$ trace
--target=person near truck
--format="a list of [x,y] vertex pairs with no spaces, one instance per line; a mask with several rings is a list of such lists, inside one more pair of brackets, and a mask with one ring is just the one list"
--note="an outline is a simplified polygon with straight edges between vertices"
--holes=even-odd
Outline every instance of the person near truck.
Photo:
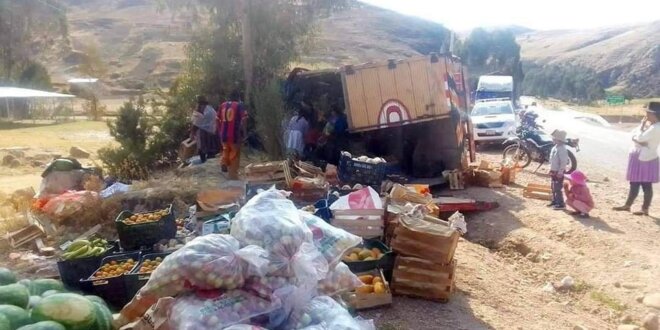
[[205,96],[199,95],[197,98],[197,106],[192,115],[192,121],[191,138],[196,141],[201,162],[205,163],[209,158],[213,158],[219,152],[220,144],[217,135],[216,112],[209,104]]
[[222,171],[228,174],[229,179],[234,180],[238,180],[238,171],[240,163],[240,149],[244,139],[247,137],[247,122],[248,112],[244,109],[244,105],[240,100],[240,95],[238,91],[233,91],[229,100],[221,104],[218,109],[219,134],[223,149],[221,161]]
[[567,133],[561,130],[555,130],[551,135],[555,144],[550,154],[550,171],[552,195],[553,195],[552,201],[548,206],[556,210],[565,210],[565,205],[563,193],[564,172],[569,162],[568,153],[565,145],[566,141]]
[[626,178],[630,183],[630,187],[627,199],[624,205],[614,208],[615,211],[629,211],[638,196],[640,188],[644,191],[644,197],[641,209],[632,213],[635,215],[648,215],[653,196],[653,184],[660,182],[660,160],[657,151],[660,141],[660,124],[658,124],[660,116],[660,102],[650,102],[647,106],[646,115],[640,126],[633,131],[633,146],[629,154],[629,158]]
[[348,124],[346,115],[336,106],[333,106],[329,116],[328,117],[321,139],[321,150],[322,158],[328,163],[337,165],[339,162],[341,151],[347,150],[348,146]]
[[305,148],[305,136],[307,133],[309,128],[309,124],[307,112],[305,109],[300,109],[289,121],[285,133],[285,142],[287,155],[297,160],[303,157]]

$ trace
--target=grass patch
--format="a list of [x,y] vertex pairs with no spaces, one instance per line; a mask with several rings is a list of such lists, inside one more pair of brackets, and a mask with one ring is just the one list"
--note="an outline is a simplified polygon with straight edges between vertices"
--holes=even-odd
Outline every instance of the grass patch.
[[593,291],[590,296],[594,300],[608,307],[613,310],[621,312],[627,309],[626,305],[621,303],[614,298],[601,291]]
[[589,291],[593,289],[593,286],[583,281],[577,281],[572,291],[579,294],[580,293],[584,293]]

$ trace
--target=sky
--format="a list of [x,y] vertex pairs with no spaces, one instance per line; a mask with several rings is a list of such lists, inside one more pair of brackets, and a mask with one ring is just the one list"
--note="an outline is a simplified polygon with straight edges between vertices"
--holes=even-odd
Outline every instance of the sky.
[[459,0],[452,1],[444,0],[361,0],[361,1],[410,15],[417,16],[438,22],[455,31],[465,31],[478,27],[490,27],[510,25],[519,25],[538,30],[573,29],[583,29],[626,24],[650,22],[660,20],[660,0],[631,0],[619,1],[605,0],[601,1],[587,0]]

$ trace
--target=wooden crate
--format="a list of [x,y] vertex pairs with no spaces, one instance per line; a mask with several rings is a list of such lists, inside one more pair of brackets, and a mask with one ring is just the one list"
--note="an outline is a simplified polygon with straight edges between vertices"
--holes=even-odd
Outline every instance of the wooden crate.
[[391,248],[398,253],[402,255],[418,257],[424,259],[443,264],[450,263],[453,258],[460,234],[448,226],[445,221],[428,216],[423,219],[418,219],[407,216],[401,216],[394,232],[394,236],[391,241]]
[[357,276],[364,275],[372,275],[375,277],[380,277],[385,285],[386,293],[365,293],[355,292],[354,295],[349,303],[352,307],[358,310],[368,309],[383,306],[387,306],[392,304],[392,294],[389,283],[386,279],[381,269],[377,269],[369,272],[359,273],[358,272]]
[[440,264],[419,258],[402,256],[397,256],[395,263],[392,280],[392,289],[395,295],[401,295],[415,297],[442,302],[447,302],[454,291],[456,260],[446,264]]
[[384,209],[364,209],[360,210],[332,210],[333,216],[331,224],[336,227],[341,228],[355,235],[365,238],[374,238],[383,236],[384,232]]
[[279,162],[256,163],[250,164],[245,167],[246,182],[251,183],[271,183],[286,182],[287,186],[291,185],[293,179],[289,165],[287,161],[277,161]]
[[550,201],[552,198],[552,191],[549,185],[546,185],[529,183],[523,191],[523,196],[526,198],[530,198]]

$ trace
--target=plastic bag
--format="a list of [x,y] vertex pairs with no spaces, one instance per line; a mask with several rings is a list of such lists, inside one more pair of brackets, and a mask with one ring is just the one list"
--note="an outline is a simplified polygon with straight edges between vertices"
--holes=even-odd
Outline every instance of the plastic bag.
[[330,207],[331,210],[365,209],[382,209],[383,205],[379,195],[372,187],[368,187],[363,189],[353,192],[345,196],[340,197],[337,201],[333,203]]
[[312,232],[312,238],[315,246],[324,257],[330,265],[335,265],[349,249],[356,246],[361,243],[362,239],[358,236],[352,234],[340,228],[335,227],[327,223],[320,218],[307,212],[299,211],[300,216],[303,221]]
[[352,291],[356,288],[363,285],[358,276],[353,273],[345,263],[341,262],[335,266],[335,268],[328,272],[327,277],[318,282],[318,288],[319,294],[330,296],[333,296],[345,292]]
[[293,276],[291,260],[298,252],[303,242],[311,242],[312,238],[311,232],[303,223],[294,204],[286,198],[286,192],[270,189],[256,195],[238,212],[232,221],[231,234],[235,237],[244,245],[254,244],[262,247],[269,252],[270,267],[268,273],[277,276]]
[[251,292],[263,298],[267,299],[271,299],[273,296],[275,291],[284,287],[293,284],[290,278],[274,276],[266,276],[264,277],[254,276],[251,277],[247,278],[243,289]]
[[151,275],[149,280],[139,292],[145,295],[154,295],[158,297],[173,296],[191,289],[200,289],[204,290],[221,288],[231,290],[242,287],[246,276],[250,274],[262,274],[267,262],[265,250],[251,244],[239,250],[239,242],[233,237],[228,235],[212,234],[196,238],[164,259]]
[[169,325],[173,329],[181,330],[216,329],[220,330],[232,325],[241,323],[264,324],[268,322],[267,314],[279,307],[279,301],[271,302],[241,290],[235,290],[223,293],[216,291],[185,295],[177,298],[171,308]]
[[344,307],[328,296],[319,296],[314,298],[301,309],[293,311],[285,328],[287,329],[319,329],[362,330],[360,323],[354,319]]
[[261,327],[253,325],[245,324],[236,324],[223,329],[224,330],[268,330],[268,329]]
[[[70,191],[51,198],[43,207],[41,210],[57,218],[67,218],[87,208],[95,208],[99,206],[100,200],[98,193],[89,191]],[[61,172],[52,172],[56,174]]]
[[51,171],[45,176],[43,178],[40,185],[39,193],[37,197],[41,197],[46,195],[61,194],[71,190],[76,190],[81,187],[83,176],[85,172],[79,169],[78,170],[62,171]]

